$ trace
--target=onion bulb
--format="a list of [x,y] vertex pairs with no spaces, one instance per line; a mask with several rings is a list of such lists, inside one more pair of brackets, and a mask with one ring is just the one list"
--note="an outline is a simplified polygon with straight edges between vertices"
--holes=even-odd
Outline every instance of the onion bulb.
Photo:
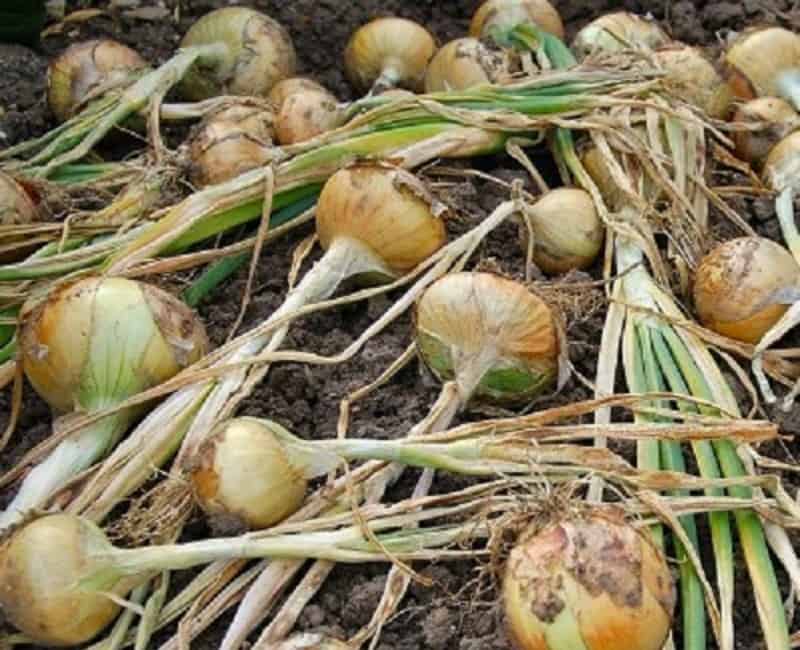
[[265,107],[254,103],[247,104],[243,103],[230,106],[209,116],[198,128],[190,140],[189,155],[191,163],[190,176],[195,184],[201,187],[224,182],[245,172],[263,166],[273,158],[272,136],[273,132],[273,116],[271,111]]
[[436,50],[435,40],[425,28],[414,22],[403,18],[390,17],[376,19],[359,28],[350,38],[345,51],[345,71],[349,80],[358,91],[365,92],[371,89],[376,93],[395,86],[400,86],[416,92],[422,90],[425,71]]
[[800,286],[800,268],[790,253],[782,246],[768,239],[757,237],[741,237],[721,244],[704,257],[697,269],[694,285],[694,302],[701,324],[730,338],[756,344],[762,337],[783,315],[793,301],[797,299]]
[[[36,206],[28,193],[12,176],[0,171],[0,226],[11,226],[28,224],[37,221],[38,213]],[[0,248],[0,262],[9,262],[18,259],[26,254],[29,248],[22,244],[19,237],[7,236]]]
[[128,47],[110,39],[102,39],[76,43],[68,48],[49,64],[47,82],[47,98],[49,106],[58,121],[65,121],[74,115],[82,107],[91,94],[129,81],[133,73],[148,66],[137,52]]
[[540,530],[531,530],[523,535],[511,552],[507,562],[503,582],[503,600],[510,631],[520,650],[623,650],[661,650],[669,633],[676,596],[668,565],[645,531],[635,529],[617,516],[600,512],[563,520]]
[[392,276],[409,271],[426,259],[444,244],[446,236],[443,220],[433,215],[431,198],[422,184],[413,174],[397,168],[374,165],[356,165],[336,172],[326,183],[319,198],[316,217],[317,233],[322,247],[328,251],[337,240],[356,243],[379,261],[379,266]]
[[770,27],[746,31],[734,41],[727,51],[724,58],[727,80],[734,97],[745,100],[766,96],[781,96],[780,82],[783,74],[800,68],[800,36],[787,29],[779,27]]
[[[544,301],[520,284],[489,273],[463,273],[449,274],[431,285],[417,304],[415,315],[416,336],[419,352],[426,364],[441,381],[456,380],[462,395],[474,395],[476,399],[510,404],[528,401],[555,383],[559,368],[559,337],[553,312]],[[467,381],[475,386],[462,386]]]
[[772,188],[778,191],[796,186],[798,179],[798,163],[800,159],[800,131],[794,131],[776,144],[770,151],[763,168],[763,177],[767,184]]
[[219,55],[199,60],[183,78],[180,87],[182,94],[189,100],[197,101],[224,94],[265,97],[277,82],[294,74],[296,66],[296,55],[290,36],[280,23],[254,9],[232,6],[215,10],[198,19],[187,32],[181,42],[181,48],[206,45],[219,45]]
[[473,16],[470,24],[469,35],[475,38],[482,39],[499,36],[502,42],[505,38],[507,33],[520,24],[532,22],[541,29],[563,40],[565,34],[563,25],[560,15],[553,5],[547,0],[486,0],[478,9]]
[[[50,515],[34,520],[12,535],[0,549],[0,604],[5,615],[11,623],[37,643],[52,646],[72,646],[88,641],[97,635],[118,614],[119,606],[106,595],[90,589],[81,590],[80,581],[88,568],[89,558],[92,552],[101,551],[108,545],[105,535],[93,524],[70,515]],[[115,590],[119,596],[124,595],[124,590]]]
[[271,421],[237,418],[221,424],[200,447],[190,462],[188,470],[196,501],[213,520],[220,519],[227,525],[231,523],[251,529],[265,528],[279,522],[299,508],[305,496],[307,481],[301,468],[294,467],[285,446],[276,439],[274,431],[281,426]]
[[572,48],[579,57],[583,58],[595,52],[604,52],[608,53],[620,51],[627,49],[645,49],[654,50],[670,43],[670,38],[656,22],[629,12],[614,12],[597,18],[586,25],[578,32],[573,41]]
[[779,98],[773,97],[760,97],[749,101],[739,106],[732,118],[732,122],[751,125],[760,124],[765,126],[757,130],[747,130],[735,131],[732,136],[736,149],[736,153],[739,158],[758,168],[762,167],[770,152],[776,144],[798,126],[800,119],[797,113],[789,103]]
[[269,98],[275,108],[276,114],[275,130],[277,141],[283,145],[291,145],[314,137],[339,125],[341,118],[338,100],[335,96],[322,86],[311,80],[302,78],[290,78],[278,83],[270,93]]
[[425,93],[453,90],[462,90],[478,85],[494,82],[502,69],[502,58],[492,52],[476,38],[459,38],[448,43],[439,50],[429,64],[425,76]]
[[732,99],[730,89],[711,63],[704,56],[699,49],[681,44],[661,49],[655,53],[655,59],[666,71],[666,82],[670,90],[678,97],[684,101],[695,106],[711,117],[721,119],[726,117]]
[[[601,248],[604,234],[603,225],[596,211],[590,195],[584,190],[573,188],[558,188],[547,193],[532,206],[526,215],[529,221],[534,237],[533,259],[539,268],[548,273],[555,274],[564,273],[570,270],[587,268],[594,262]],[[528,227],[523,227],[521,231],[523,236],[523,244],[527,249]]]
[[[58,412],[83,414],[96,412],[117,405],[138,393],[165,381],[204,355],[207,348],[207,339],[202,324],[188,307],[171,295],[153,286],[128,279],[110,278],[87,278],[59,286],[41,300],[30,299],[23,307],[20,315],[19,342],[21,363],[26,376],[38,394]],[[31,509],[41,507],[63,483],[105,455],[122,435],[142,406],[124,409],[84,427],[65,439],[42,461],[28,472],[12,502],[0,516],[0,529],[18,521]]]

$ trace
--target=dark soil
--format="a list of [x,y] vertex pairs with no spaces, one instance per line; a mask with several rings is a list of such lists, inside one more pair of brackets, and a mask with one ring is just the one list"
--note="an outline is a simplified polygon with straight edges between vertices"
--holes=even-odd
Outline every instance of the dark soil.
[[[41,132],[53,123],[43,103],[45,62],[70,43],[91,37],[109,36],[129,44],[154,63],[167,59],[190,23],[208,10],[228,4],[219,0],[185,0],[179,25],[167,19],[151,22],[112,15],[68,25],[62,33],[45,39],[38,51],[16,46],[0,46],[0,142],[0,148]],[[479,0],[361,0],[349,3],[338,0],[265,0],[240,3],[259,8],[283,23],[291,32],[299,57],[301,73],[316,78],[344,99],[354,96],[342,74],[341,55],[348,37],[358,25],[377,15],[401,15],[423,23],[442,43],[464,34]],[[290,364],[275,367],[243,405],[241,413],[274,418],[305,438],[330,437],[335,433],[339,400],[370,381],[402,353],[411,340],[411,319],[406,315],[370,343],[352,362],[336,366],[306,367]],[[378,650],[503,650],[510,648],[494,592],[475,594],[465,587],[475,578],[476,566],[466,563],[420,569],[435,580],[434,588],[412,586],[399,615],[384,629]],[[625,9],[654,15],[675,38],[714,49],[729,30],[738,30],[750,24],[793,21],[791,0],[746,0],[739,2],[564,0],[555,2],[571,34],[590,19],[611,10]],[[369,621],[382,590],[387,568],[379,566],[338,566],[300,619],[299,629],[320,629],[344,639]],[[414,361],[385,386],[360,403],[354,411],[350,436],[399,437],[420,420],[436,397],[439,385]],[[294,326],[289,346],[329,354],[339,352],[390,305],[392,295],[307,318]],[[293,249],[309,232],[308,228],[264,249],[245,328],[267,317],[286,294],[286,279]],[[570,354],[580,374],[593,379],[604,311],[589,313],[579,305],[569,326]],[[247,275],[242,271],[199,308],[215,344],[224,341],[238,311]],[[18,434],[0,458],[0,470],[11,467],[19,456],[50,432],[50,413],[28,387]],[[451,225],[454,232],[485,215],[505,197],[490,184],[465,183],[453,189],[462,220]],[[481,256],[511,275],[520,275],[523,259],[515,228],[508,226],[493,234],[480,250]],[[745,573],[741,568],[737,612],[737,649],[752,650],[761,647],[755,608]],[[510,161],[499,157],[476,163],[480,168],[502,177],[525,177]],[[217,647],[231,616],[227,615],[203,635],[192,647],[210,650]],[[591,392],[575,378],[548,404],[585,399]],[[774,221],[763,221],[761,207],[745,204],[746,216],[774,238]],[[410,471],[393,491],[391,497],[408,496],[417,476]],[[444,492],[463,482],[440,475],[434,489]],[[784,420],[787,430],[800,431],[800,416],[796,412]],[[191,536],[210,534],[202,520],[191,525]],[[167,279],[176,289],[191,279],[191,275]],[[108,3],[71,2],[70,9]],[[8,395],[1,396],[2,413],[8,413]],[[788,450],[776,446],[775,455],[786,459]],[[0,493],[0,506],[12,495]]]

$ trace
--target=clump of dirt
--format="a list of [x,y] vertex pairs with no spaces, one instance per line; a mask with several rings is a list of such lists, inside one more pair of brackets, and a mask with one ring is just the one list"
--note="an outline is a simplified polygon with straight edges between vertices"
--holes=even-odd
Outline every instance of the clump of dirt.
[[[182,0],[180,21],[141,21],[113,13],[66,26],[63,33],[45,39],[38,50],[0,45],[0,139],[0,147],[39,134],[53,125],[44,101],[46,60],[74,41],[109,36],[132,46],[155,65],[169,57],[192,21],[207,11],[230,4],[221,0]],[[315,78],[346,101],[355,97],[343,74],[341,59],[348,37],[358,26],[377,16],[400,15],[422,23],[443,43],[464,34],[479,0],[362,0],[348,3],[337,0],[256,0],[240,3],[262,10],[283,23],[293,36],[299,60],[299,73]],[[377,377],[412,342],[411,319],[406,313],[346,364],[327,366],[277,365],[242,405],[240,413],[273,418],[304,438],[329,438],[335,434],[340,399]],[[434,588],[413,584],[399,614],[384,628],[377,650],[507,650],[510,646],[496,592],[464,593],[477,577],[474,563],[460,562],[447,565],[418,566],[422,574],[433,579]],[[651,14],[676,38],[715,50],[728,32],[756,23],[792,24],[791,0],[696,1],[564,0],[556,3],[571,35],[592,18],[609,11],[622,9]],[[324,631],[338,638],[347,638],[369,622],[382,591],[387,569],[384,565],[338,566],[299,620],[299,629]],[[414,361],[384,386],[352,407],[351,437],[398,438],[422,418],[436,397],[440,386]],[[328,355],[339,353],[390,305],[397,293],[304,318],[293,326],[287,346]],[[292,251],[311,230],[307,226],[265,249],[259,261],[253,297],[241,332],[268,317],[284,298]],[[461,217],[448,225],[452,234],[463,232],[507,197],[507,191],[490,183],[462,178],[449,191]],[[198,308],[216,345],[224,342],[239,310],[248,272],[244,269]],[[51,414],[28,386],[18,433],[0,459],[0,471],[13,465],[25,452],[50,433]],[[570,357],[582,376],[593,379],[605,311],[601,308],[569,323]],[[491,259],[501,270],[519,277],[524,267],[524,253],[518,243],[516,226],[509,224],[491,235],[478,252],[481,260]],[[746,573],[740,560],[737,590],[737,649],[759,648],[760,635]],[[535,191],[523,172],[498,155],[474,162],[475,167],[505,180],[520,179]],[[535,406],[540,407],[590,398],[591,390],[574,376],[560,393]],[[776,223],[765,206],[748,204],[744,209],[766,235],[780,239]],[[203,634],[192,647],[209,650],[217,648],[231,617],[229,613]],[[387,498],[409,496],[418,473],[409,469]],[[467,485],[467,479],[439,474],[433,491],[443,492]],[[211,534],[205,522],[197,518],[186,531],[186,540]],[[0,398],[0,431],[10,409],[7,390]],[[194,276],[182,273],[165,281],[178,290]],[[570,282],[601,277],[598,267]],[[800,429],[796,412],[785,420],[786,427]],[[0,491],[0,507],[12,497],[11,490]],[[190,574],[183,571],[174,584],[184,584]],[[81,2],[82,7],[107,3]]]

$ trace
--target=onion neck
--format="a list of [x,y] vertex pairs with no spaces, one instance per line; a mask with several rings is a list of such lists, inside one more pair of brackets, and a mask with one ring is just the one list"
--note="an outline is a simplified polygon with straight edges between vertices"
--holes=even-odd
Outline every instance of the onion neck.
[[388,90],[395,88],[399,82],[403,78],[402,71],[402,64],[394,61],[387,61],[383,67],[379,76],[373,84],[367,96],[378,95]]
[[14,499],[0,516],[0,530],[23,519],[31,510],[45,507],[48,501],[64,484],[107,454],[127,429],[133,415],[129,409],[97,421],[64,440],[40,463],[28,473]]

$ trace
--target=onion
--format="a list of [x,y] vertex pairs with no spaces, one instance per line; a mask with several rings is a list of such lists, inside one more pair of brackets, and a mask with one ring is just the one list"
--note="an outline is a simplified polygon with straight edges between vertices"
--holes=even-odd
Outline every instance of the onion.
[[[116,615],[120,607],[105,595],[93,590],[82,590],[79,583],[89,566],[88,558],[93,551],[101,551],[108,543],[102,531],[90,523],[69,515],[50,515],[30,522],[12,536],[0,550],[0,604],[5,615],[14,625],[37,643],[56,646],[73,646],[93,639]],[[113,590],[124,596],[124,587]]]
[[[425,363],[442,382],[455,378],[462,394],[497,403],[520,403],[530,400],[555,383],[559,368],[559,337],[553,313],[546,303],[519,283],[488,273],[454,273],[440,279],[427,290],[417,305],[415,322],[418,348]],[[474,386],[460,386],[469,382]]]
[[[0,226],[11,226],[29,224],[38,220],[38,211],[33,201],[28,193],[12,176],[0,171]],[[0,262],[12,262],[22,257],[31,250],[20,242],[20,237],[7,236],[0,248]]]
[[694,292],[694,301],[700,321],[704,326],[728,337],[750,343],[757,343],[761,338],[786,312],[790,304],[800,296],[800,268],[790,253],[780,245],[768,239],[757,237],[742,237],[725,242],[710,252],[701,262],[695,275]]
[[541,530],[532,530],[525,534],[510,553],[503,581],[503,600],[510,631],[520,650],[634,650],[661,650],[669,632],[676,598],[671,574],[664,558],[646,533],[635,529],[617,516],[598,512],[560,521]]
[[82,107],[92,94],[129,82],[134,73],[147,67],[146,63],[137,52],[128,47],[110,39],[102,39],[83,42],[72,45],[55,59],[48,68],[47,88],[47,99],[52,112],[59,121],[65,121],[74,115]]
[[480,41],[474,38],[459,38],[448,43],[439,50],[429,64],[425,76],[425,92],[429,93],[434,92],[452,90],[462,90],[481,84],[494,82],[502,69],[502,58],[489,51]]
[[294,74],[296,66],[296,55],[290,36],[279,22],[253,9],[232,6],[218,9],[207,14],[194,23],[181,42],[181,48],[219,44],[219,55],[198,61],[184,77],[180,86],[182,94],[190,100],[197,101],[223,94],[265,97],[277,82]]
[[585,26],[578,32],[573,41],[572,48],[579,57],[583,58],[595,52],[615,52],[627,49],[648,49],[653,50],[669,44],[671,39],[656,22],[629,12],[615,12],[598,17]]
[[771,149],[764,163],[762,175],[767,184],[776,191],[781,191],[787,188],[793,188],[797,186],[798,172],[798,164],[800,160],[800,131],[795,131],[782,139]]
[[237,418],[221,424],[201,446],[187,467],[197,503],[215,521],[221,519],[225,525],[233,524],[253,529],[265,528],[280,521],[297,510],[303,501],[307,484],[302,468],[295,468],[291,463],[285,447],[276,439],[274,431],[283,427],[271,421]]
[[263,166],[273,158],[272,136],[273,132],[273,116],[271,111],[263,106],[253,103],[247,104],[243,103],[228,107],[209,116],[204,123],[200,125],[190,140],[189,153],[191,164],[190,176],[196,185],[203,186],[220,183],[235,177],[247,171]]
[[[169,294],[153,286],[122,278],[89,278],[57,287],[41,302],[31,300],[23,306],[19,336],[21,362],[26,376],[36,391],[58,412],[92,413],[118,404],[138,393],[166,380],[201,357],[208,347],[203,326],[187,306]],[[124,409],[83,428],[60,443],[48,457],[27,474],[14,499],[0,518],[0,529],[18,520],[30,509],[40,507],[65,482],[101,457],[115,444],[139,411],[140,407]]]
[[276,122],[275,129],[278,142],[284,146],[307,140],[338,126],[342,118],[338,101],[335,96],[322,86],[310,80],[302,78],[290,78],[281,82],[274,87],[269,97],[276,109]]
[[415,22],[401,18],[390,17],[376,19],[359,28],[350,38],[345,51],[345,71],[351,83],[362,93],[372,88],[373,93],[377,93],[394,86],[400,86],[416,92],[423,90],[423,82],[426,68],[436,50],[435,40],[425,28]]
[[800,119],[797,113],[789,103],[779,98],[773,97],[760,97],[749,101],[739,106],[732,120],[733,122],[752,125],[757,124],[764,124],[764,128],[755,131],[751,130],[743,130],[734,132],[732,138],[736,147],[736,153],[739,158],[758,168],[763,166],[770,152],[776,144],[798,126]]
[[[591,196],[584,190],[572,188],[558,188],[547,193],[533,205],[526,216],[529,220],[534,236],[533,258],[538,267],[548,273],[555,274],[564,273],[570,270],[587,268],[594,262],[602,245],[604,233],[603,225],[597,214]],[[524,226],[521,230],[523,237],[523,244],[527,249],[528,228]]]
[[737,99],[746,100],[766,96],[781,96],[779,84],[783,75],[800,67],[800,37],[789,30],[779,27],[770,27],[745,31],[728,49],[725,56],[726,77],[732,93]]
[[731,100],[731,90],[713,66],[697,48],[681,44],[658,50],[655,54],[655,59],[666,70],[666,80],[672,92],[683,100],[699,108],[709,116],[720,119],[727,116]]
[[482,39],[499,36],[501,43],[508,32],[518,25],[529,22],[536,24],[541,29],[554,35],[563,40],[565,34],[563,24],[559,13],[548,0],[486,0],[478,9],[473,16],[470,24],[469,35],[475,38]]

